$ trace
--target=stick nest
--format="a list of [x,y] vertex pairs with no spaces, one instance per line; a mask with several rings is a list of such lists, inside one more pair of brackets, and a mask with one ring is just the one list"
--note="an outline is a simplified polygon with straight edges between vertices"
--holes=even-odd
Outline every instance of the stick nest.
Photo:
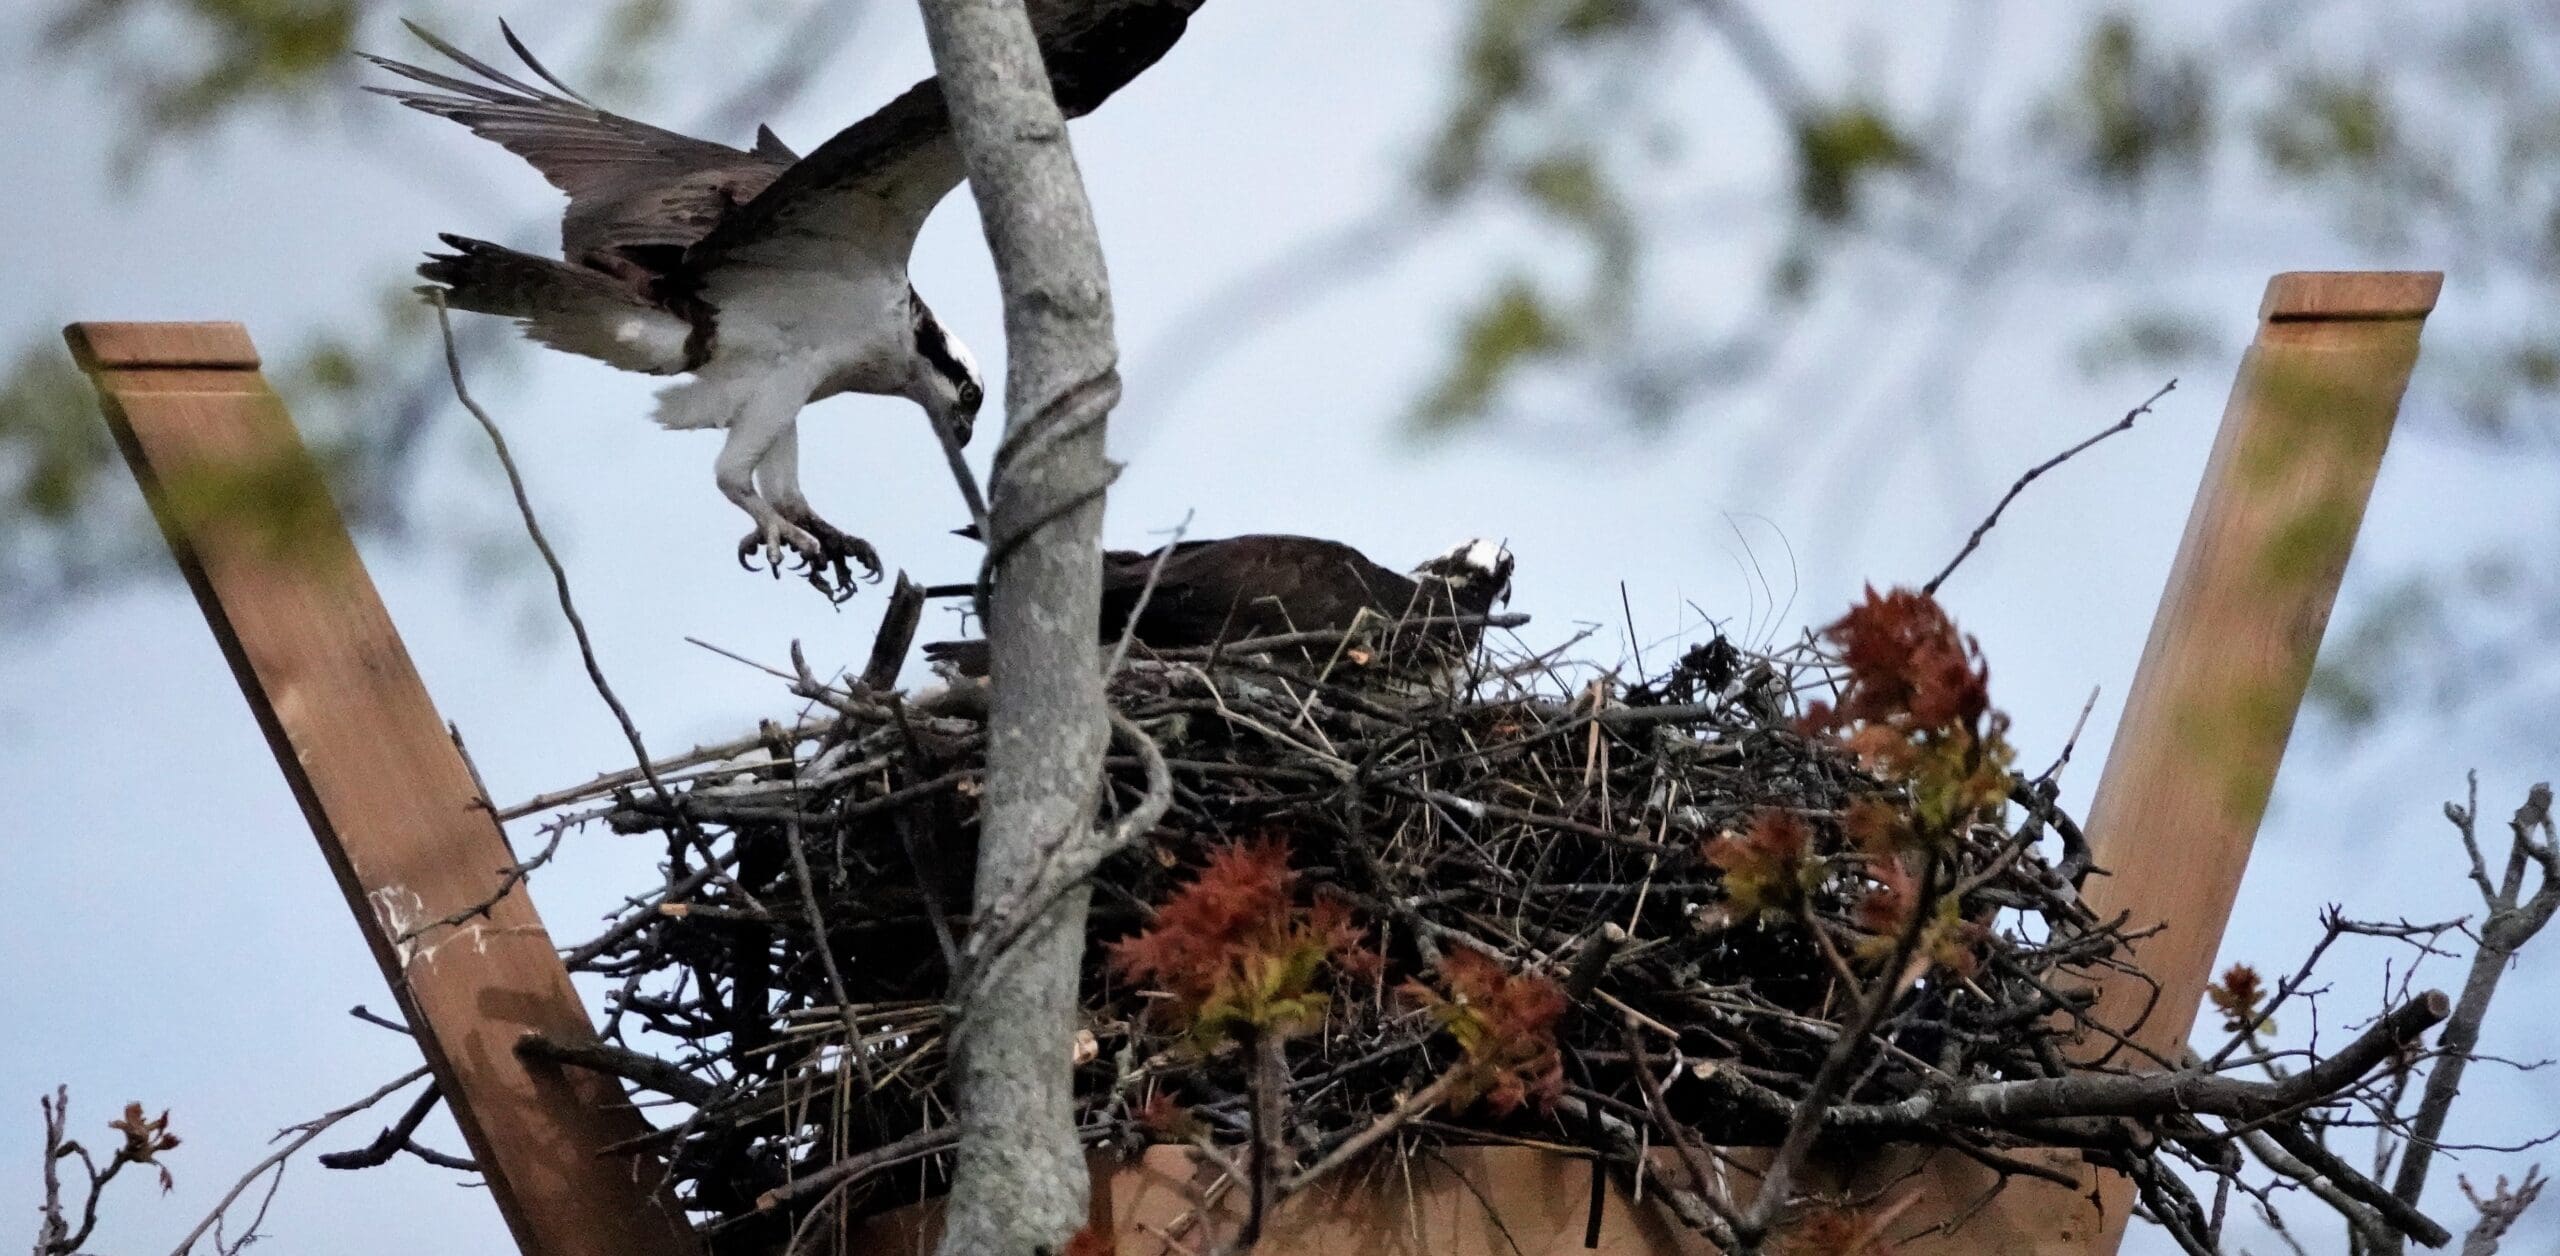
[[[1108,686],[1116,721],[1100,826],[1147,806],[1155,753],[1162,815],[1093,872],[1081,1032],[1060,1047],[1089,1144],[1204,1144],[1273,1197],[1384,1147],[1525,1141],[1631,1166],[1642,1149],[1777,1145],[1809,1100],[1876,1137],[1951,1146],[2011,1168],[2004,1150],[2056,1142],[2055,1133],[1991,1123],[1890,1119],[1895,1102],[1960,1084],[2063,1076],[2062,1036],[2080,1029],[2068,971],[2115,963],[2123,937],[2087,917],[2074,891],[2087,857],[2050,787],[1986,766],[1991,805],[1947,811],[1874,737],[1930,694],[1881,694],[1836,636],[1762,654],[1714,638],[1634,684],[1570,656],[1482,647],[1455,681],[1393,684],[1373,674],[1363,641],[1127,659]],[[823,717],[659,765],[657,788],[622,775],[542,801],[591,804],[557,820],[663,839],[666,880],[570,961],[615,983],[599,1066],[691,1106],[650,1140],[721,1251],[755,1251],[939,1192],[948,1183],[953,980],[988,959],[969,913],[986,742],[974,688],[906,700],[808,675],[793,686]],[[1731,1206],[1666,1181],[1655,1188],[1691,1223],[1712,1231]],[[1937,679],[1979,687],[1979,661],[1958,645]],[[1996,741],[1979,703],[1941,718]],[[1845,1032],[1856,1039],[1825,1086],[1815,1085]]]

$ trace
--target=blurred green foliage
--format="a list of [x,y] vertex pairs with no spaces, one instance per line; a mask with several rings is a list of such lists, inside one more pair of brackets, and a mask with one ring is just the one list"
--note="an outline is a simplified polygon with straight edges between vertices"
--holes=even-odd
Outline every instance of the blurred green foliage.
[[1530,281],[1515,276],[1501,284],[1493,299],[1473,311],[1460,331],[1457,358],[1433,392],[1421,405],[1425,422],[1452,423],[1481,412],[1513,368],[1541,356],[1552,355],[1571,347],[1566,325]]
[[2380,77],[2369,70],[2350,76],[2319,69],[2300,71],[2281,99],[2272,103],[2259,120],[2256,137],[2260,154],[2270,169],[2290,178],[2305,179],[2328,174],[2369,172],[2386,160],[2396,140],[2393,110]]
[[[2450,6],[2422,11],[2374,0],[2309,7],[2283,0],[2250,0],[2198,14],[2126,6],[2084,17],[2076,53],[2024,74],[1976,57],[1935,74],[1888,74],[1828,42],[1794,41],[1785,5],[1737,0],[1457,0],[1466,15],[1449,96],[1420,175],[1424,203],[1448,213],[1514,207],[1552,230],[1530,243],[1537,300],[1524,302],[1518,262],[1489,265],[1499,275],[1458,318],[1450,365],[1425,393],[1417,421],[1441,432],[1504,414],[1521,368],[1614,370],[1606,355],[1687,312],[1648,310],[1644,290],[1660,240],[1698,223],[1627,207],[1681,203],[1659,154],[1704,124],[1658,87],[1692,66],[1751,85],[1789,146],[1776,244],[1767,250],[1768,301],[1797,304],[1817,295],[1855,243],[1957,278],[1985,275],[1987,256],[2032,260],[2005,273],[2099,280],[2163,259],[2138,244],[2223,231],[2344,236],[2379,255],[2439,257],[2560,298],[2560,84],[2521,51],[2560,40],[2560,11],[2546,6]],[[2460,381],[2461,414],[2478,435],[2554,430],[2549,394],[2560,385],[2560,337],[2498,329],[2498,348],[2469,356],[2440,338],[2430,351],[2429,378]],[[2220,348],[2192,314],[2129,301],[2087,330],[2084,363],[2097,370],[2188,364]],[[1876,21],[1897,57],[1978,55],[1962,14],[1915,11]],[[1557,256],[1589,260],[1580,283],[1559,283]],[[1533,308],[1553,324],[1524,336]],[[1543,164],[1570,179],[1523,177]]]
[[[0,382],[0,627],[56,608],[72,597],[140,576],[173,572],[131,479],[119,462],[90,383],[74,366],[56,328],[30,331]],[[428,320],[404,291],[386,295],[377,317],[352,328],[325,329],[268,351],[267,377],[288,400],[298,427],[352,526],[377,529],[400,521],[392,427],[372,420],[375,405],[398,377],[390,363],[412,358]],[[176,507],[228,516],[267,514],[259,529],[282,544],[303,533],[320,504],[276,487],[292,481],[271,467],[169,488]]]
[[[1421,195],[1431,205],[1448,210],[1473,199],[1513,202],[1567,237],[1581,274],[1558,276],[1571,266],[1543,265],[1535,276],[1516,270],[1500,275],[1462,318],[1451,360],[1419,404],[1416,420],[1427,427],[1457,425],[1477,417],[1501,394],[1516,370],[1623,327],[1634,292],[1640,232],[1623,196],[1624,178],[1610,169],[1624,155],[1591,141],[1623,132],[1638,110],[1621,90],[1640,68],[1656,17],[1642,0],[1480,0],[1461,42],[1458,94],[1439,126],[1420,173]],[[1558,74],[1563,49],[1610,69],[1599,85]]]
[[93,414],[94,402],[86,381],[65,352],[32,347],[21,350],[0,385],[0,466],[11,473],[4,501],[7,512],[43,522],[58,522],[72,516],[92,495],[93,480],[105,468],[112,449],[106,430]]
[[[2128,293],[2080,328],[2082,366],[2095,373],[2229,366],[2227,329],[2158,297],[2214,239],[2321,241],[2305,260],[2336,265],[2341,239],[2372,264],[2441,266],[2506,309],[2560,304],[2560,85],[2536,50],[2560,44],[2560,8],[2544,5],[2405,6],[2381,0],[2242,0],[2226,6],[2092,8],[2080,16],[2075,55],[2027,62],[1984,55],[2010,2],[1869,14],[1846,48],[1775,0],[1460,0],[1469,19],[1424,181],[1425,201],[1448,212],[1512,208],[1546,227],[1486,266],[1501,277],[1457,315],[1447,364],[1416,405],[1416,430],[1445,434],[1534,414],[1533,428],[1554,429],[1554,397],[1604,398],[1574,422],[1654,424],[1709,412],[1709,398],[1760,384],[1756,370],[1659,372],[1644,406],[1626,405],[1624,346],[1698,344],[1693,294],[1655,279],[1664,240],[1699,227],[1684,216],[1624,208],[1692,203],[1707,194],[1647,160],[1667,126],[1710,138],[1731,125],[1650,92],[1610,93],[1612,82],[1669,83],[1688,65],[1748,86],[1787,147],[1785,174],[1718,237],[1765,259],[1768,281],[1750,321],[1783,328],[1789,312],[1863,277],[1905,289],[1934,272],[1942,304],[1990,300],[2000,285],[2041,277]],[[2350,728],[2462,689],[2419,653],[2471,665],[2560,643],[2560,545],[2521,554],[2445,555],[2468,575],[2416,574],[2343,614],[2314,695]],[[2459,303],[2437,313],[2404,429],[2489,445],[2550,472],[2560,440],[2560,326],[2489,322]],[[1575,155],[1567,196],[1512,172],[1555,152]],[[2303,520],[2303,554],[2335,542],[2332,512]],[[1591,259],[1581,287],[1560,283],[1559,255]],[[2500,583],[2475,578],[2484,568],[2527,573]]]
[[1869,102],[1855,101],[1806,115],[1795,123],[1797,202],[1805,213],[1828,224],[1847,221],[1857,212],[1860,189],[1873,176],[1887,171],[1911,169],[1921,163],[1921,151],[1883,110]]
[[[1904,289],[1933,269],[1965,296],[2026,276],[2107,284],[2130,295],[2169,292],[2193,243],[2224,229],[2253,239],[2344,237],[2382,263],[2424,261],[2506,294],[2500,308],[2560,305],[2560,84],[2537,51],[2560,43],[2560,10],[2546,5],[2409,6],[2382,0],[2074,9],[2070,55],[2017,60],[1995,24],[2028,0],[1861,11],[1847,43],[1778,0],[1440,0],[1458,17],[1447,98],[1417,162],[1411,197],[1429,214],[1498,223],[1485,280],[1451,317],[1446,357],[1413,409],[1416,429],[1439,434],[1503,421],[1540,382],[1597,383],[1562,395],[1598,399],[1592,422],[1672,423],[1765,378],[1766,345],[1703,344],[1694,294],[1658,283],[1668,246],[1704,235],[1718,248],[1752,248],[1768,278],[1741,325],[1784,326],[1793,311],[1879,273]],[[41,0],[43,53],[57,67],[107,85],[128,111],[117,169],[158,157],[173,143],[254,115],[346,104],[353,42],[401,42],[390,20],[448,15],[426,0]],[[164,565],[50,328],[28,329],[0,382],[0,612]],[[426,415],[442,412],[441,377],[421,370],[430,349],[386,273],[386,314],[274,356],[275,374],[339,477],[341,501],[360,525],[400,529]],[[2384,710],[2412,687],[2378,679],[2407,670],[2408,650],[2441,647],[2445,631],[2494,619],[2510,647],[2560,638],[2556,547],[2489,564],[2522,573],[2490,592],[2470,574],[2419,576],[2347,614],[2317,692],[2350,721]],[[2432,330],[2413,414],[2449,414],[2454,435],[2545,460],[2560,442],[2560,322],[2463,326],[2448,308]],[[643,106],[701,8],[684,0],[608,0],[566,22],[588,54],[573,71],[600,98]],[[2146,373],[2221,359],[2215,322],[2156,295],[2131,295],[2081,331],[2081,364]],[[1734,130],[1683,96],[1704,76],[1747,83],[1760,100],[1777,163],[1736,197],[1730,170],[1681,161]],[[827,1],[736,0],[716,12],[723,30],[776,26]],[[722,82],[749,80],[784,59],[825,55],[797,30],[770,42],[764,61],[725,57]]]
[[[162,141],[203,131],[256,104],[307,107],[317,102],[316,87],[352,78],[348,49],[366,5],[363,0],[72,0],[46,25],[43,40],[48,55],[95,62],[121,86],[132,114],[118,159],[129,165]],[[173,64],[172,50],[187,50],[187,56]]]
[[2126,188],[2137,187],[2168,171],[2192,172],[2202,165],[2214,140],[2215,73],[2199,53],[2160,49],[2161,40],[2147,35],[2131,16],[2116,12],[2098,18],[2084,39],[2084,50],[2075,71],[2053,88],[2038,122],[2052,144],[2051,155],[2078,168],[2099,183]]
[[[130,113],[117,161],[123,166],[152,156],[170,143],[228,123],[251,111],[329,109],[345,103],[344,90],[356,80],[359,65],[350,55],[363,31],[390,32],[392,17],[438,27],[443,12],[428,0],[53,0],[53,14],[42,26],[41,51],[51,58],[93,68],[113,82]],[[684,15],[684,0],[612,0],[586,8],[596,54],[585,70],[589,93],[601,99],[631,101],[646,98],[656,51],[675,32]],[[759,22],[774,16],[768,3],[724,4],[732,20]]]
[[[125,110],[102,171],[68,165],[50,178],[125,177],[221,128],[311,112],[384,106],[353,94],[360,68],[352,49],[413,46],[395,18],[437,27],[451,20],[442,8],[415,0],[47,0],[36,49],[54,71],[87,77]],[[327,475],[335,501],[358,532],[412,539],[447,549],[478,574],[521,546],[495,544],[487,520],[444,515],[422,528],[411,517],[416,466],[430,455],[450,398],[428,315],[410,292],[415,280],[402,265],[378,277],[380,297],[370,317],[313,331],[298,343],[266,345],[267,371]],[[0,383],[0,624],[41,614],[80,594],[172,570],[129,478],[117,465],[92,392],[71,364],[54,327],[18,331]],[[683,0],[609,0],[569,24],[589,55],[573,71],[592,96],[643,110],[663,52],[677,43],[689,10]],[[279,498],[254,473],[235,483],[171,486],[187,503],[227,511],[245,504],[274,508],[279,536],[289,536],[316,503]],[[504,370],[519,350],[514,337],[495,324],[464,328],[466,352],[483,372]],[[776,0],[739,0],[718,10],[725,31],[753,36],[797,10]],[[834,45],[822,37],[795,51],[786,39],[776,56],[822,55]],[[495,30],[455,31],[467,47],[488,48]]]

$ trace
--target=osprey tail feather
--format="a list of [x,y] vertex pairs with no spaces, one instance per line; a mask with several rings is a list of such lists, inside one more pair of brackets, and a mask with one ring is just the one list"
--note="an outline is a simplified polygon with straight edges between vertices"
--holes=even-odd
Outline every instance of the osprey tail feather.
[[430,254],[417,273],[441,289],[448,304],[457,309],[516,318],[527,337],[555,348],[594,358],[623,369],[652,374],[672,374],[693,368],[693,327],[688,321],[637,293],[626,284],[599,272],[470,238],[448,234],[441,237],[454,253]]

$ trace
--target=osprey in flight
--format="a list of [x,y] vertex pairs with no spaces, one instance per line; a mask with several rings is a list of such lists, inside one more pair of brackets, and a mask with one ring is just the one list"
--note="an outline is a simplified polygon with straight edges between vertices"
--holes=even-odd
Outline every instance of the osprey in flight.
[[[810,402],[847,392],[906,397],[921,406],[946,440],[966,444],[985,390],[969,353],[939,322],[908,281],[908,257],[925,218],[964,176],[939,82],[928,78],[802,158],[762,127],[751,150],[690,138],[596,108],[553,76],[502,23],[505,39],[540,85],[493,67],[411,23],[412,32],[474,79],[367,55],[369,62],[415,84],[368,88],[423,112],[450,119],[521,156],[568,196],[558,260],[455,235],[419,269],[453,308],[512,317],[533,340],[634,372],[694,377],[660,392],[656,420],[668,429],[726,428],[714,472],[719,489],[756,524],[737,551],[743,566],[758,552],[778,571],[788,548],[814,583],[839,601],[852,592],[851,561],[880,576],[876,551],[821,519],[802,494],[798,476],[797,415]],[[1139,0],[1133,3],[1033,6],[1053,87],[1069,117],[1088,112],[1169,49],[1200,0]]]
[[[1483,629],[1473,625],[1432,625],[1399,642],[1397,624],[1420,618],[1484,615],[1508,599],[1515,560],[1508,550],[1491,540],[1470,540],[1424,562],[1409,575],[1388,570],[1346,544],[1292,535],[1256,534],[1218,540],[1186,541],[1153,552],[1105,551],[1099,640],[1107,647],[1127,632],[1135,644],[1157,650],[1193,648],[1308,631],[1346,631],[1373,624],[1394,663],[1440,664],[1473,648]],[[985,675],[987,656],[983,641],[928,643],[927,658],[962,676]],[[1308,652],[1320,660],[1329,649]]]

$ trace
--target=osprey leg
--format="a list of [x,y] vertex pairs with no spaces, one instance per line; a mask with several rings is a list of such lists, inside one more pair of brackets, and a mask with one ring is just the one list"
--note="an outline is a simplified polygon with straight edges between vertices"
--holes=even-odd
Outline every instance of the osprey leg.
[[[854,579],[848,561],[861,563],[869,580],[876,582],[884,575],[875,549],[867,541],[839,530],[818,515],[802,493],[798,476],[798,431],[796,421],[784,429],[754,472],[759,495],[788,521],[798,525],[817,539],[824,559],[808,563],[806,573],[812,584],[839,602],[851,594]],[[835,584],[827,582],[831,572]]]
[[777,391],[769,383],[754,390],[731,419],[726,440],[715,464],[715,480],[724,495],[754,520],[758,528],[740,546],[741,564],[759,547],[778,576],[786,544],[812,564],[818,562],[823,549],[815,536],[792,522],[757,492],[753,476],[782,436],[794,428],[802,396],[791,395],[781,405],[770,404]]

